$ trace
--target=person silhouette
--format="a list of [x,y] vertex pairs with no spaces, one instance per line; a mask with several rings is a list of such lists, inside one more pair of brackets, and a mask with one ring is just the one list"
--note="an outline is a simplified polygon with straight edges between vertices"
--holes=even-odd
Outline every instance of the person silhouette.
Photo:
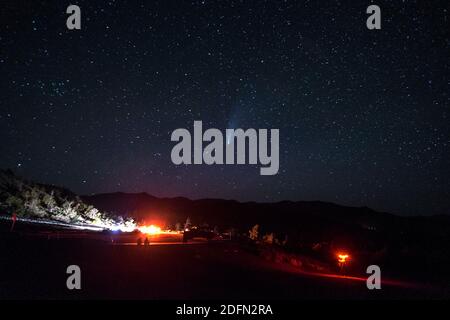
[[144,243],[145,246],[149,246],[150,245],[150,241],[149,241],[148,237],[146,237]]
[[141,246],[142,244],[142,239],[140,238],[138,238],[137,243],[138,246]]

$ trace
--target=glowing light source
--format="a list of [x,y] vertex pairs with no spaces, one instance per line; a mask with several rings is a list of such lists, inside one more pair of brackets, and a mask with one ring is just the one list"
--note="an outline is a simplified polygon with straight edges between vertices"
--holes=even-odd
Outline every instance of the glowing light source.
[[123,232],[133,232],[136,228],[136,226],[134,222],[125,222],[127,223],[122,223],[110,224],[106,223],[98,224],[101,226],[105,228],[114,232],[120,231]]
[[339,252],[338,251],[337,256],[338,265],[341,271],[342,272],[347,263],[350,258],[349,254],[348,254],[344,252]]
[[345,263],[348,259],[349,258],[348,254],[339,254],[337,255],[338,259],[338,262],[341,263]]
[[121,232],[130,232],[134,231],[136,227],[134,226],[120,226],[119,229]]
[[138,230],[142,233],[152,235],[158,234],[162,233],[161,228],[157,226],[153,225],[149,225],[151,226],[142,226],[138,227]]

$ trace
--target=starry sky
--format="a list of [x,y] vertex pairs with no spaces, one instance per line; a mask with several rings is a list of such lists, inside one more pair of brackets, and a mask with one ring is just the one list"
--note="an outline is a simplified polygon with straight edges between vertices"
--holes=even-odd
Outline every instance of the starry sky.
[[[445,1],[377,1],[382,13],[382,30],[369,31],[366,27],[366,9],[372,1],[235,1],[147,1],[41,1],[7,0],[0,3],[0,155],[0,168],[10,168],[22,176],[42,182],[64,186],[80,194],[118,191],[145,192],[158,196],[214,197],[247,201],[318,200],[353,206],[364,206],[405,215],[450,213],[450,187],[449,10]],[[170,141],[171,132],[178,128],[192,129],[194,120],[203,120],[203,128],[276,128],[280,130],[280,170],[276,176],[260,176],[259,166],[173,165],[169,155],[175,143]],[[80,5],[82,18],[81,30],[69,31],[66,26],[68,4]]]

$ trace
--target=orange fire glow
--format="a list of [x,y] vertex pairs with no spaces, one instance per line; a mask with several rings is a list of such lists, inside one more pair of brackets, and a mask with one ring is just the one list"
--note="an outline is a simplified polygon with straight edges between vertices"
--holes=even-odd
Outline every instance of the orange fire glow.
[[143,233],[146,234],[150,235],[154,235],[162,233],[161,228],[157,226],[153,225],[149,225],[151,226],[142,226],[138,227],[138,230]]
[[348,259],[349,261],[349,255],[344,253],[339,253],[338,255],[337,253],[338,262],[343,264],[347,262]]

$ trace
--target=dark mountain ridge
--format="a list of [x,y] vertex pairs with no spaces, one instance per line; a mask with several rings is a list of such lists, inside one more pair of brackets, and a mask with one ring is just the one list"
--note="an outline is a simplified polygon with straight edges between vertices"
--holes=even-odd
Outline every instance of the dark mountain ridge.
[[378,212],[366,207],[350,207],[319,201],[284,201],[272,203],[240,202],[234,200],[214,199],[206,199],[192,200],[183,197],[169,198],[160,198],[144,193],[128,193],[118,192],[85,196],[81,198],[86,202],[93,205],[101,210],[123,216],[129,216],[142,221],[160,221],[170,226],[178,222],[182,223],[189,217],[193,222],[200,224],[204,223],[226,227],[248,228],[256,224],[278,231],[284,232],[305,229],[314,229],[341,228],[361,229],[384,231],[410,231],[420,232],[430,228],[439,229],[440,222],[444,224],[446,230],[450,223],[446,216],[434,217],[404,217],[382,212]]

